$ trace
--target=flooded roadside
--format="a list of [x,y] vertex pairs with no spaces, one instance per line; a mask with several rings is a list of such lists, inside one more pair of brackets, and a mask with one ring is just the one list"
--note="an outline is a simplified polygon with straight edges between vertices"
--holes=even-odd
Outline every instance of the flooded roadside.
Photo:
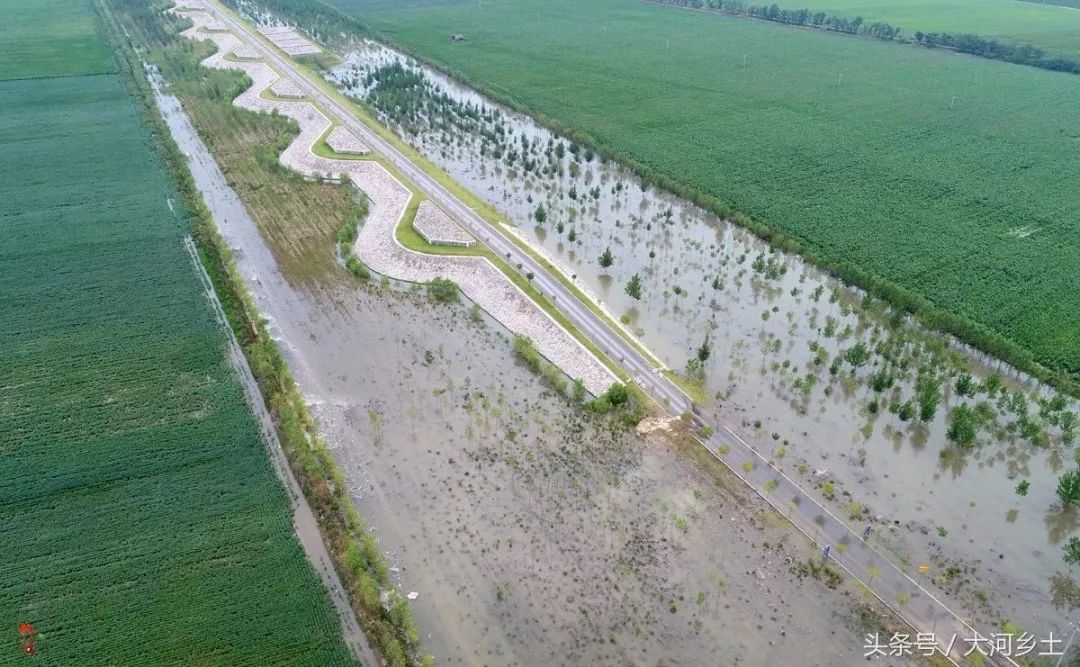
[[[279,270],[274,255],[196,136],[180,132],[176,138],[254,296],[332,448],[359,509],[390,556],[403,593],[417,592],[412,603],[425,646],[442,662],[462,664],[656,663],[697,665],[724,655],[724,663],[846,664],[860,656],[867,622],[852,606],[852,590],[827,590],[820,582],[791,575],[789,559],[805,559],[813,552],[731,476],[663,437],[645,439],[588,413],[573,411],[514,359],[504,331],[472,317],[465,306],[439,306],[416,291],[361,287],[347,279],[326,284],[288,280]],[[170,105],[165,115],[183,113]]]
[[[908,566],[932,564],[925,583],[990,626],[1009,618],[1029,631],[1067,631],[1065,612],[1077,606],[1076,588],[1060,547],[1079,522],[1074,510],[1062,510],[1056,494],[1057,476],[1072,467],[1077,406],[1007,367],[919,329],[906,318],[823,275],[795,257],[773,252],[754,236],[667,194],[643,189],[635,177],[433,71],[376,43],[355,41],[343,48],[344,61],[326,77],[351,95],[372,105],[397,132],[465,185],[505,213],[523,237],[549,255],[626,322],[665,363],[697,381],[710,408],[769,457],[857,524],[877,516],[879,545]],[[637,300],[625,288],[637,275],[643,291]]]

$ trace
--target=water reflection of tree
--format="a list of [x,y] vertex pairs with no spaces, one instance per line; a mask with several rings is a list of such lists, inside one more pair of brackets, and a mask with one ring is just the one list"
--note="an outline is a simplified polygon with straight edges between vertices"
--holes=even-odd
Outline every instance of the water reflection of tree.
[[1051,600],[1055,608],[1060,611],[1065,610],[1073,610],[1080,607],[1080,587],[1074,579],[1067,575],[1059,572],[1052,575],[1050,581],[1050,590]]
[[1059,504],[1055,503],[1046,512],[1044,516],[1044,523],[1047,529],[1050,543],[1056,545],[1060,543],[1080,526],[1080,514],[1076,507],[1071,506],[1064,508]]
[[961,476],[968,465],[970,457],[969,453],[958,447],[948,447],[943,449],[939,458],[939,469],[943,472],[949,473],[953,479],[959,478]]
[[927,425],[917,422],[912,422],[907,431],[912,449],[916,452],[921,452],[926,446],[929,439],[930,431]]

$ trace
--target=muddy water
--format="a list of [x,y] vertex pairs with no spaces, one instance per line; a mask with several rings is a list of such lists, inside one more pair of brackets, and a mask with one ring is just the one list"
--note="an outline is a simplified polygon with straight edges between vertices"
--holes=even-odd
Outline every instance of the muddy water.
[[[791,575],[789,562],[814,553],[730,475],[664,436],[645,439],[594,416],[575,411],[514,360],[506,333],[489,322],[472,320],[465,305],[436,307],[412,289],[363,288],[345,279],[335,287],[293,287],[279,271],[273,255],[202,144],[186,124],[172,123],[176,138],[258,304],[312,407],[359,509],[389,555],[403,593],[417,592],[413,607],[425,647],[443,664],[810,664],[851,664],[862,654],[864,628],[853,603],[860,596],[853,590],[828,590],[820,582]],[[177,105],[164,106],[167,116],[182,114]]]
[[[915,394],[915,371],[901,372],[893,386],[878,396],[866,384],[878,358],[856,372],[845,364],[835,375],[829,372],[830,361],[862,340],[871,348],[889,336],[889,314],[861,308],[862,295],[839,284],[794,257],[771,253],[756,237],[672,196],[641,188],[632,174],[571,147],[525,117],[490,103],[480,95],[374,42],[351,42],[344,59],[327,77],[356,98],[369,98],[372,86],[364,76],[395,61],[423,74],[436,92],[479,113],[480,121],[431,105],[415,119],[390,124],[462,183],[503,211],[530,242],[546,251],[618,315],[623,315],[642,339],[672,369],[682,369],[708,334],[713,351],[703,370],[705,393],[715,413],[811,487],[833,479],[838,489],[833,504],[841,513],[852,498],[868,506],[884,525],[875,538],[900,561],[934,565],[925,582],[954,605],[993,625],[1008,617],[1030,631],[1065,630],[1064,605],[1052,600],[1051,577],[1069,573],[1061,558],[1061,544],[1078,523],[1076,515],[1056,508],[1055,481],[1074,456],[1058,429],[1044,424],[1046,443],[1037,447],[1003,428],[1016,417],[995,407],[996,416],[971,450],[946,456],[949,409],[958,403],[995,402],[983,395],[968,400],[951,394],[952,378],[945,377],[944,401],[928,424],[901,420],[885,408],[891,402],[901,403]],[[980,381],[996,371],[1011,391],[1045,398],[1051,393],[1010,368],[930,336],[945,364],[963,367]],[[643,277],[645,296],[637,302],[623,288],[634,273]],[[899,318],[898,327],[920,342],[928,335]],[[616,260],[611,268],[601,268],[597,259],[609,247]],[[1023,498],[1012,491],[1021,478],[1031,480],[1030,492]],[[821,346],[824,363],[815,365],[811,341]],[[815,384],[805,391],[795,382],[813,374]],[[551,159],[545,149],[560,142],[565,150]],[[1032,414],[1039,410],[1032,399],[1020,397]],[[548,215],[541,223],[534,214],[541,203]],[[523,161],[532,158],[538,167],[526,170]]]

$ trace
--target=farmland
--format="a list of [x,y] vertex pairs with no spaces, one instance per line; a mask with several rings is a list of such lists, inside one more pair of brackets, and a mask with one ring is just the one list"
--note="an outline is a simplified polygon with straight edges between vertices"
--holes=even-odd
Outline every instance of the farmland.
[[[106,44],[97,34],[93,9],[89,2],[73,2],[69,0],[37,0],[31,3],[20,0],[0,0],[0,16],[4,16],[4,28],[0,32],[0,80],[65,75],[94,74],[114,70],[113,61]],[[46,15],[48,20],[39,20]]]
[[[867,274],[925,298],[933,309],[956,313],[975,323],[968,331],[990,331],[1018,345],[1048,366],[1075,375],[1080,367],[1080,326],[1072,315],[1080,306],[1077,230],[1072,215],[1080,197],[1065,176],[1079,167],[1075,146],[1080,136],[1070,111],[1080,99],[1080,78],[907,46],[621,0],[590,3],[509,1],[483,4],[442,4],[403,10],[367,11],[365,0],[335,0],[397,42],[450,68],[484,90],[588,136],[598,147],[630,159],[751,215],[770,229],[792,236],[819,262],[842,273]],[[445,38],[448,31],[465,33],[468,42],[454,45]]]
[[[26,48],[20,61],[4,61],[0,93],[7,102],[0,112],[0,228],[0,342],[0,542],[5,546],[0,571],[0,614],[9,624],[31,623],[36,631],[38,658],[46,664],[258,664],[352,665],[328,597],[294,537],[289,502],[273,471],[241,389],[225,356],[225,337],[213,315],[180,239],[189,231],[177,195],[120,75],[103,72],[100,57],[109,53],[103,36],[96,33],[73,51]],[[66,21],[95,26],[91,3],[72,0],[35,6],[35,31],[25,29],[29,16],[17,13],[14,34],[67,34]],[[0,666],[23,660],[14,641],[8,641]]]

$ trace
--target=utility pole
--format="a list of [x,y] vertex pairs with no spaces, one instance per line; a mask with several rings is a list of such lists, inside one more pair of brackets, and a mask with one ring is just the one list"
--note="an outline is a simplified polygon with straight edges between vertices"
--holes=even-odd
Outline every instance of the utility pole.
[[748,61],[748,57],[745,53],[743,56],[743,68],[746,68],[747,66]]
[[955,107],[956,97],[957,96],[952,96],[949,109],[953,109]]
[[1078,627],[1078,625],[1074,623],[1072,632],[1067,643],[1062,651],[1061,655],[1055,666],[1056,667],[1060,667],[1074,640]]
[[837,86],[839,87],[842,83],[842,73],[841,73],[839,74],[838,75],[838,81]]

